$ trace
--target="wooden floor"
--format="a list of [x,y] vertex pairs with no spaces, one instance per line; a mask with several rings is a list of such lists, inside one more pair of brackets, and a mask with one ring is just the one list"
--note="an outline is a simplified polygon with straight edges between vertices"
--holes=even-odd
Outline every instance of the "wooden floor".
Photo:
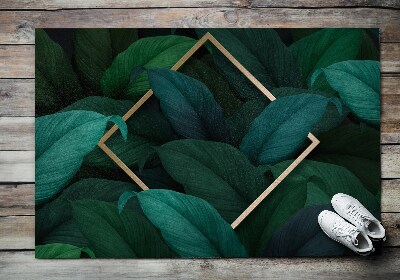
[[[148,278],[171,279],[225,279],[306,278],[311,279],[324,277],[341,279],[360,278],[400,278],[400,76],[400,0],[315,0],[301,1],[249,0],[165,0],[152,1],[144,0],[40,0],[0,0],[0,279],[51,279],[56,278],[75,279]],[[380,256],[349,258],[240,259],[216,260],[34,260],[34,54],[34,27],[57,28],[104,27],[377,27],[381,28],[382,113],[381,117],[382,169],[382,217],[388,232],[388,240]]]

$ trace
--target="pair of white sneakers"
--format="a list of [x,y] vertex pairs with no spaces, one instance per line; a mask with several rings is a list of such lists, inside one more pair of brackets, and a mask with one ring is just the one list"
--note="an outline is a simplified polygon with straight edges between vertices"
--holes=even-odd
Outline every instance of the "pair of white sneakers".
[[320,213],[318,217],[318,222],[324,233],[334,240],[342,244],[358,254],[366,256],[373,252],[375,250],[371,241],[386,240],[385,230],[379,221],[356,199],[346,194],[339,193],[334,195],[331,201],[333,207],[337,214],[331,211],[325,210]]

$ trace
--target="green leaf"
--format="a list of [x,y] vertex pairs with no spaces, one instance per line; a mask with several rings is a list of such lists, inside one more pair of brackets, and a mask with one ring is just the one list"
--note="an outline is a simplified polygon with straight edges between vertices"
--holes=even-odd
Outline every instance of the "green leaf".
[[167,243],[180,257],[189,258],[200,257],[198,258],[213,257],[243,257],[247,256],[247,252],[231,227],[218,213],[214,208],[205,201],[199,198],[167,190],[147,190],[147,191],[136,193],[143,211],[147,217],[155,226],[161,230],[162,235]]
[[155,95],[160,101],[160,105],[163,112],[176,132],[184,138],[194,138],[194,139],[226,141],[229,139],[229,133],[224,118],[222,109],[206,86],[201,82],[175,71],[164,69],[153,69],[148,71],[149,80]]
[[276,231],[267,245],[263,254],[264,257],[291,257],[295,256],[312,257],[323,257],[342,256],[352,254],[350,250],[341,244],[329,238],[321,229],[318,223],[318,216],[321,211],[326,210],[334,211],[331,205],[316,205],[304,208],[299,211],[289,219],[287,223],[278,230]]
[[312,74],[317,69],[326,67],[338,62],[348,60],[355,59],[359,51],[362,31],[361,29],[333,29],[329,28],[327,29],[323,29],[297,41],[290,46],[290,49],[297,60],[297,62],[301,69],[304,76],[309,80]]
[[230,129],[232,137],[232,143],[238,148],[243,138],[246,134],[255,118],[260,115],[265,108],[267,104],[266,100],[263,98],[257,98],[252,100],[245,102],[237,112],[229,118],[227,119],[227,123]]
[[80,232],[79,228],[76,227],[76,223],[72,221],[72,209],[69,202],[82,199],[92,199],[110,202],[116,202],[121,194],[126,191],[140,191],[140,189],[136,184],[124,182],[101,179],[88,178],[78,181],[64,189],[56,199],[46,204],[41,208],[36,211],[36,241],[39,243],[48,243],[52,241],[54,243],[60,242],[67,243],[78,246],[87,246],[87,241]]
[[[281,40],[277,33],[272,29],[209,29],[205,30],[196,30],[201,37],[206,32],[210,32],[231,54],[267,88],[286,86],[293,87],[304,87],[304,79],[294,57],[290,51]],[[221,53],[217,49],[213,49],[213,54],[215,62],[235,89],[245,98],[253,98],[262,95],[236,67]]]
[[351,110],[357,117],[363,121],[376,125],[379,125],[380,121],[380,67],[378,61],[354,61],[346,61],[334,64],[326,68],[321,68],[314,73],[311,79],[311,84],[323,72],[329,85],[338,92],[342,100]]
[[316,32],[320,30],[320,28],[290,28],[289,31],[293,40],[293,41],[297,41]]
[[67,104],[69,104],[85,96],[80,86],[76,75],[67,56],[61,46],[51,40],[43,29],[36,29],[35,36],[35,98],[36,114],[47,114],[56,112]]
[[[338,111],[336,104],[332,103],[329,103],[324,114],[320,120],[311,131],[313,134],[318,135],[323,132],[328,131],[342,123],[346,117],[348,113],[348,109],[345,108],[340,100],[337,101],[342,105],[342,112]],[[320,95],[329,98],[337,97],[335,96],[337,95],[329,92],[316,91],[293,88],[282,87],[284,88],[277,88],[272,90],[271,93],[277,98],[288,96],[292,96],[304,93]]]
[[[154,147],[177,138],[166,118],[159,112],[155,110],[147,108],[141,108],[131,117],[126,121],[128,128],[128,137],[126,142],[119,134],[115,133],[106,141],[106,145],[128,166],[134,168],[140,167],[147,161],[154,159],[155,155]],[[94,111],[106,115],[124,115],[135,103],[128,100],[116,100],[105,97],[92,96],[78,101],[64,109],[63,111],[78,110],[83,110]],[[99,148],[97,147],[85,157],[85,163],[91,166],[106,168],[117,168],[116,164]]]
[[[306,140],[309,133],[321,119],[328,105],[331,101],[338,105],[338,99],[328,98],[318,95],[312,94],[299,94],[299,95],[284,97],[277,99],[267,106],[264,110],[253,122],[248,132],[243,139],[239,149],[250,158],[249,159],[256,165],[265,164],[272,164],[291,157],[302,147]],[[339,105],[338,109],[342,109]]]
[[[331,164],[307,160],[303,160],[277,187],[236,229],[239,237],[252,256],[258,256],[276,230],[282,226],[297,212],[306,206],[314,205],[329,204],[333,195],[340,192],[348,194],[358,199],[368,210],[373,211],[379,210],[379,205],[374,196],[364,188],[361,182],[349,171],[345,168]],[[276,178],[294,161],[285,161],[269,168]]]
[[[364,187],[359,179],[355,175],[345,168],[340,166],[327,163],[318,162],[316,161],[304,160],[291,172],[285,180],[287,183],[293,181],[306,180],[309,182],[307,186],[308,192],[313,189],[318,188],[326,193],[329,199],[322,201],[314,202],[311,204],[328,204],[333,195],[340,192],[350,195],[356,198],[368,209],[372,211],[379,209],[379,205],[373,195],[366,189]],[[271,170],[275,178],[281,174],[293,161],[285,161],[274,166]]]
[[43,245],[35,247],[35,258],[42,259],[69,259],[80,258],[83,252],[87,253],[91,258],[95,258],[94,253],[89,248],[85,247],[80,248],[69,244],[54,243],[54,244]]
[[98,258],[165,258],[172,257],[171,252],[162,239],[161,235],[151,223],[142,216],[130,210],[124,210],[120,215],[116,206],[110,203],[93,200],[80,200],[72,203],[73,213],[74,220],[78,223],[81,230],[84,235],[88,240],[91,248]]
[[230,87],[228,81],[221,75],[213,64],[212,59],[213,58],[208,55],[201,60],[193,58],[186,62],[178,71],[182,73],[193,78],[202,82],[209,88],[218,104],[221,106],[224,112],[225,116],[229,116],[236,112],[241,106],[241,102],[235,95],[234,91]]
[[73,176],[82,164],[84,156],[93,150],[104,133],[107,123],[111,121],[118,125],[124,138],[127,136],[127,128],[122,118],[115,116],[104,116],[95,112],[83,111],[71,111],[69,112],[59,113],[42,117],[36,118],[35,132],[36,152],[36,157],[35,166],[36,170],[35,203],[40,204],[47,201],[57,194]]
[[168,36],[160,36],[144,38],[139,40],[134,43],[127,49],[119,54],[115,59],[110,67],[105,72],[101,80],[101,87],[105,96],[131,98],[142,95],[150,88],[146,74],[139,75],[134,82],[130,80],[130,76],[133,69],[139,66],[143,66],[147,68],[171,68],[197,41],[187,37],[171,35]]
[[227,222],[231,223],[262,193],[269,184],[260,171],[249,162],[245,155],[235,148],[227,144],[209,141],[193,140],[179,140],[165,144],[158,149],[159,156],[164,167],[174,180],[183,185],[186,193],[203,199],[207,201],[214,207]]
[[104,72],[111,64],[115,56],[120,52],[124,50],[132,43],[137,40],[137,29],[107,29],[83,28],[81,29],[75,29],[73,34],[74,54],[74,61],[79,75],[84,85],[85,85],[96,93],[101,95],[100,81]]
[[[47,244],[60,243],[64,243],[72,245],[79,247],[85,247],[89,245],[88,240],[84,237],[79,228],[77,224],[73,221],[72,216],[71,210],[68,209],[70,216],[71,214],[71,219],[66,221],[62,223],[56,227],[46,235],[39,238],[38,235],[35,239],[36,244]],[[52,224],[55,222],[51,221],[49,222]],[[66,204],[69,202],[65,202]]]
[[340,126],[326,133],[319,135],[320,144],[317,147],[313,159],[320,161],[331,163],[345,167],[358,177],[363,184],[371,193],[376,194],[380,191],[380,135],[378,130],[368,127],[362,127],[352,124]]
[[248,251],[251,256],[260,256],[268,241],[275,231],[279,228],[294,214],[305,205],[307,197],[305,180],[299,180],[289,183],[291,184],[283,182],[256,207],[239,225],[235,230],[238,234],[239,238]]
[[[368,34],[366,30],[365,29],[362,33],[362,41],[359,53],[358,52],[357,60],[375,60],[379,61],[380,57],[379,51],[371,37]],[[379,44],[379,39],[377,41]]]

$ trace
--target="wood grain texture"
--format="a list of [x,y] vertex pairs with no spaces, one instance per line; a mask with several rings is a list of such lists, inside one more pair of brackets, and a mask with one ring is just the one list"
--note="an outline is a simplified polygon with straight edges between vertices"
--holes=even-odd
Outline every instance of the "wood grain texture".
[[[34,159],[35,161],[34,151],[0,151],[0,182],[16,182],[27,183],[34,182]],[[381,148],[381,160],[382,164],[381,175],[382,179],[400,178],[400,145],[383,145]]]
[[34,94],[35,90],[35,84],[33,79],[0,79],[0,117],[11,116],[35,116],[35,98]]
[[[31,78],[27,79],[21,79],[18,78],[14,79],[0,79],[0,117],[5,116],[11,116],[15,117],[24,116],[35,116],[34,98],[35,84],[34,79]],[[400,115],[397,114],[400,104],[399,96],[400,96],[400,74],[388,74],[382,74],[381,81],[382,109],[381,121],[384,123],[388,121],[396,122],[400,121]]]
[[[0,216],[25,215],[34,215],[34,184],[8,184],[4,185],[0,185]],[[394,180],[382,180],[381,211],[387,213],[400,212],[400,182],[399,178]]]
[[[0,58],[2,62],[0,65],[0,79],[21,78],[19,79],[34,78],[34,45],[0,45]],[[385,74],[390,73],[388,74],[400,73],[400,43],[386,43],[381,45],[381,73]]]
[[0,250],[19,249],[34,249],[35,241],[35,227],[34,216],[8,216],[6,217],[0,217],[0,225],[1,223],[0,232]]
[[114,27],[126,28],[130,27],[141,28],[200,27],[226,27],[233,28],[250,27],[299,28],[322,27],[348,27],[381,28],[381,42],[400,42],[400,34],[398,30],[400,26],[400,13],[393,9],[359,8],[350,9],[344,8],[305,9],[291,8],[216,8],[176,8],[154,9],[150,8],[134,9],[88,9],[49,11],[0,11],[0,43],[7,44],[34,44],[34,28],[40,27],[63,28],[81,28],[88,27],[97,28]]
[[34,252],[0,252],[0,268],[2,268],[2,278],[7,279],[124,279],[183,279],[187,280],[196,279],[210,280],[221,279],[333,279],[396,279],[400,274],[400,250],[396,248],[387,248],[382,250],[382,254],[364,258],[358,257],[336,258],[279,258],[257,259],[203,259],[155,260],[117,260],[107,259],[85,260],[40,260],[34,259]]
[[[400,43],[400,17],[398,0],[307,0],[303,1],[245,0],[172,0],[166,1],[132,0],[0,0],[0,13],[0,249],[5,250],[0,252],[0,274],[2,279],[116,279],[121,278],[150,279],[312,279],[316,278],[355,279],[400,278],[400,179],[382,180],[382,217],[389,233],[389,237],[386,246],[398,246],[383,249],[383,255],[364,258],[325,258],[255,259],[185,260],[35,260],[33,251],[17,251],[33,248],[34,214],[34,185],[24,183],[34,181],[33,125],[34,101],[34,27],[41,27],[192,27],[374,27],[381,27],[381,41],[385,43]],[[400,79],[400,44],[382,44],[382,89],[381,142],[391,144],[400,143]],[[400,145],[382,145],[382,178],[400,178]],[[9,123],[21,126],[12,128]]]
[[34,184],[12,184],[10,185],[0,185],[0,216],[26,215],[35,215],[34,202]]
[[[35,242],[34,238],[35,234],[35,216],[7,216],[5,217],[0,217],[0,224],[2,225],[0,228],[0,250],[32,249],[33,250],[35,246]],[[389,247],[400,246],[400,213],[382,213],[381,218],[387,234],[387,241],[383,243],[383,247]],[[10,236],[12,237],[10,241]]]
[[0,117],[0,133],[3,135],[0,138],[0,150],[29,150],[33,151],[35,147],[34,139],[35,131],[35,121],[34,117]]
[[35,175],[34,172],[34,165],[35,155],[34,151],[0,151],[0,182],[8,183],[6,182],[29,183],[34,182]]
[[195,0],[188,1],[182,0],[157,1],[147,0],[88,0],[84,1],[78,0],[43,0],[39,1],[25,0],[16,1],[14,0],[3,0],[0,4],[0,9],[39,10],[77,9],[90,8],[90,9],[97,8],[162,8],[185,7],[243,7],[254,8],[261,7],[274,8],[311,7],[336,7],[340,8],[345,7],[373,7],[396,8],[400,7],[399,1],[393,0],[384,0],[380,1],[374,0],[336,0],[332,1],[320,0],[292,1],[288,0],[283,1],[265,0]]

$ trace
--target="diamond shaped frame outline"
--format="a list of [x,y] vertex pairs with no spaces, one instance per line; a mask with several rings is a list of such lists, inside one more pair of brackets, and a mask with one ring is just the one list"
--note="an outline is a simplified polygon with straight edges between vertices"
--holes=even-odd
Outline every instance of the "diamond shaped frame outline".
[[[208,32],[203,37],[199,39],[187,53],[180,58],[171,68],[171,70],[177,70],[203,45],[208,41],[212,43],[218,50],[222,52],[227,59],[230,60],[237,69],[248,78],[251,83],[253,84],[272,102],[276,99],[244,66],[231,55],[219,41]],[[308,139],[312,142],[260,195],[241,213],[231,225],[234,230],[260,203],[286,178],[311,152],[320,142],[312,133],[308,133]],[[149,187],[123,162],[105,143],[119,128],[114,124],[103,136],[97,145],[123,170],[142,190],[149,190]],[[131,109],[126,112],[122,118],[126,121],[154,94],[151,88],[146,93]]]

